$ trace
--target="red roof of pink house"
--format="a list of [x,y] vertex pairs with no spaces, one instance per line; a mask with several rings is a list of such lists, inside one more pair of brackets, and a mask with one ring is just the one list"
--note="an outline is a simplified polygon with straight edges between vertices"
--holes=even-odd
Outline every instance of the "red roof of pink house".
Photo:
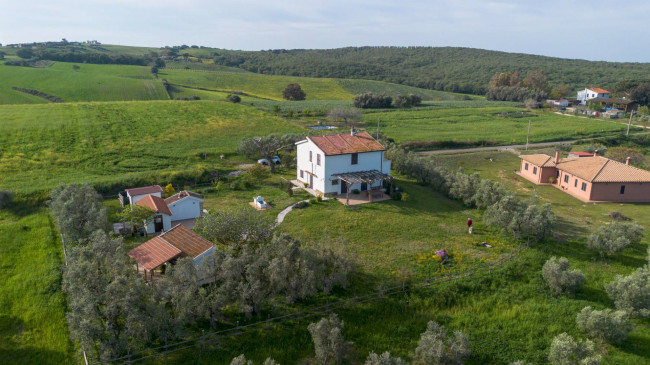
[[137,201],[136,205],[144,206],[149,208],[153,211],[157,213],[162,213],[171,216],[172,214],[165,200],[159,197],[151,195],[148,195],[143,198]]
[[126,189],[124,190],[131,196],[143,195],[147,194],[160,193],[164,191],[162,187],[158,185],[152,185],[154,186],[149,186],[136,188]]
[[610,93],[610,92],[604,89],[600,88],[588,88],[588,89],[593,91],[597,93]]
[[310,140],[327,155],[337,155],[344,154],[365,152],[384,151],[385,147],[375,140],[371,135],[366,132],[360,132],[353,135],[350,133],[331,135],[315,136],[306,137]]
[[650,182],[650,171],[643,170],[629,165],[600,156],[596,156],[576,158],[566,158],[562,159],[556,164],[553,158],[545,154],[535,154],[533,155],[521,155],[520,158],[539,166],[546,167],[555,167],[559,170],[569,173],[589,182]]

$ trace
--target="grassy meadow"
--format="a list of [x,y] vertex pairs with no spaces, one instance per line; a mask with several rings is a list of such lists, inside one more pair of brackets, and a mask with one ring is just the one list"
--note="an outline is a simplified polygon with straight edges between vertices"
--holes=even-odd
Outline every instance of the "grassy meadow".
[[58,364],[73,363],[72,349],[65,320],[66,305],[64,296],[60,289],[62,257],[61,243],[46,209],[21,200],[11,209],[0,210],[0,235],[2,239],[0,246],[0,363],[9,364]]
[[[3,177],[0,187],[20,192],[48,190],[60,183],[87,182],[98,184],[111,184],[143,176],[223,167],[246,161],[234,155],[242,137],[279,132],[300,132],[302,128],[260,111],[246,106],[223,102],[199,101],[184,102],[176,101],[144,102],[72,103],[35,105],[28,108],[16,105],[0,106],[0,173]],[[224,161],[218,157],[222,154],[228,156]],[[203,159],[205,152],[210,156],[207,161]]]
[[79,64],[79,70],[73,70],[73,63],[55,62],[52,66],[39,68],[0,65],[0,104],[50,103],[46,99],[11,89],[13,86],[28,89],[32,89],[61,98],[66,102],[92,101],[145,100],[165,100],[169,98],[161,82],[152,75],[149,67],[140,66]]
[[[618,122],[562,116],[548,111],[537,111],[527,112],[522,109],[511,107],[484,107],[464,108],[459,106],[452,109],[438,109],[434,108],[372,112],[364,113],[363,117],[369,129],[376,128],[378,119],[381,123],[381,131],[387,136],[393,138],[396,142],[419,141],[493,141],[501,145],[525,143],[529,120],[531,121],[530,142],[541,142],[584,138],[625,132],[627,126]],[[530,114],[524,117],[519,117],[522,112]],[[500,116],[505,112],[509,116]]]

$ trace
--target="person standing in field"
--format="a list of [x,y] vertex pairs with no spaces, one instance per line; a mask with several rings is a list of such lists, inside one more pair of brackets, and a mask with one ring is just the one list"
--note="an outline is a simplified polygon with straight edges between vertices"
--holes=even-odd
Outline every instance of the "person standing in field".
[[469,233],[471,234],[473,233],[473,229],[472,226],[473,222],[472,222],[471,218],[468,218],[467,223]]

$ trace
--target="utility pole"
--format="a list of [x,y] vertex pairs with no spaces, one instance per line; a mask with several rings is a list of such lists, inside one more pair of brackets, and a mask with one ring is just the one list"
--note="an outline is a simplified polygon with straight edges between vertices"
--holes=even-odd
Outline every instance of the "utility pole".
[[531,123],[531,120],[529,120],[528,130],[527,134],[526,147],[526,151],[528,151],[529,139]]
[[630,114],[630,116],[627,129],[626,136],[629,136],[630,129],[631,125],[631,121],[633,116],[635,113],[635,111],[631,111]]

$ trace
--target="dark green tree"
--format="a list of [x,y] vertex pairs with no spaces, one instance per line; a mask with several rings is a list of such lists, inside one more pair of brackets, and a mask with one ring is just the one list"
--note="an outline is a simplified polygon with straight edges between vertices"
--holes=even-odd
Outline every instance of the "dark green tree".
[[300,85],[296,83],[291,83],[293,84],[290,84],[284,89],[283,94],[283,98],[287,100],[296,101],[306,100],[306,95],[304,91],[301,89]]

